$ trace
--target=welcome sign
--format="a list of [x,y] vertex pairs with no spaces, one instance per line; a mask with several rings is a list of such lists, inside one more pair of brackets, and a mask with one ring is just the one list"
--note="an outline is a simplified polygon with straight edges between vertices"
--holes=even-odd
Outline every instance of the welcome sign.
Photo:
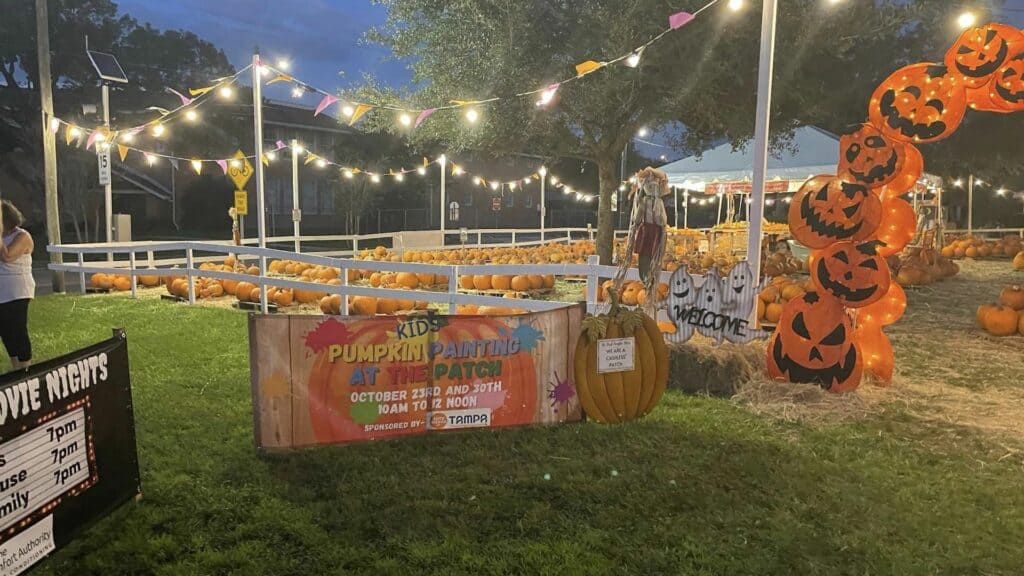
[[553,311],[504,317],[423,315],[370,317],[250,315],[250,352],[256,443],[259,448],[279,448],[371,440],[436,431],[578,421],[583,416],[570,377],[575,342],[579,333],[582,312],[576,306]]
[[702,285],[697,288],[695,279],[684,266],[675,270],[670,278],[666,304],[669,317],[676,327],[676,332],[665,337],[670,341],[678,343],[688,341],[696,332],[721,344],[724,340],[735,343],[746,343],[756,339],[768,338],[767,332],[754,328],[750,322],[759,292],[767,285],[767,280],[759,283],[745,260],[735,264],[726,276],[721,276],[716,268],[712,268],[705,277]]
[[126,338],[123,332],[116,332],[112,339],[34,367],[28,372],[13,373],[0,377],[0,576],[19,574],[56,549],[68,543],[78,531],[140,493]]

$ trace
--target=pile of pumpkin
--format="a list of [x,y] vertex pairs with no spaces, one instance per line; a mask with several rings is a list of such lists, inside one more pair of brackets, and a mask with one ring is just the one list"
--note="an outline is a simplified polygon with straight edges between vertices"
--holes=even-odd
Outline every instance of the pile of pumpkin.
[[757,319],[760,324],[776,325],[779,321],[784,307],[790,300],[800,297],[809,291],[815,291],[813,283],[809,278],[803,281],[799,281],[786,276],[777,276],[772,279],[771,283],[759,293],[757,303]]
[[1024,250],[1024,241],[1020,236],[1009,234],[998,240],[990,241],[983,238],[968,235],[953,239],[942,248],[941,253],[945,258],[956,259],[966,258],[977,259],[990,259],[1017,258]]
[[1017,285],[1005,287],[1000,293],[998,304],[980,306],[977,311],[976,318],[978,325],[988,333],[994,336],[1004,337],[1018,335],[1024,336],[1024,287]]
[[467,264],[472,265],[495,264],[511,264],[585,263],[588,257],[596,253],[595,243],[586,239],[568,244],[552,242],[542,245],[527,247],[509,247],[475,248],[468,249],[456,248],[441,250],[407,250],[400,256],[389,249],[378,246],[371,250],[362,250],[352,258],[356,260],[402,262],[434,264]]
[[[463,275],[459,277],[459,287],[465,290],[488,291],[503,291],[506,297],[518,297],[518,293],[550,289],[554,287],[555,279],[554,275],[544,275],[530,274],[526,275]],[[444,281],[447,285],[447,276]]]
[[808,262],[795,257],[791,254],[787,254],[782,252],[772,252],[765,255],[763,259],[762,271],[765,276],[770,277],[782,277],[793,274],[807,271],[808,267]]
[[[131,280],[129,275],[97,273],[90,275],[89,283],[91,287],[102,290],[128,291],[131,290]],[[155,287],[160,285],[160,277],[155,275],[140,275],[136,277],[137,284],[144,287]]]
[[895,281],[901,285],[909,287],[926,285],[934,283],[956,275],[961,270],[955,262],[932,249],[926,248],[912,253],[903,259],[896,270]]

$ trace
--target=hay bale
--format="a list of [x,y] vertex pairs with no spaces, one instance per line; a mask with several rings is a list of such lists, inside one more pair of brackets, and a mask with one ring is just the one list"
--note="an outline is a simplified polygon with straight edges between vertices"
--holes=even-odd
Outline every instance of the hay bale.
[[764,344],[757,342],[745,345],[724,344],[716,347],[691,342],[669,345],[670,360],[668,388],[694,394],[704,394],[717,397],[732,397],[748,382],[763,372],[764,356]]

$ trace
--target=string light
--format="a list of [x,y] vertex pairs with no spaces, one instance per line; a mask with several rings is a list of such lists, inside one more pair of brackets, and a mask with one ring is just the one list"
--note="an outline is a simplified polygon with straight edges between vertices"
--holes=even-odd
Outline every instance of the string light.
[[315,162],[315,163],[318,168],[322,168],[326,167],[327,163],[324,159],[320,158],[318,158]]
[[201,173],[202,167],[202,162],[198,160],[191,160],[191,165],[196,172],[197,174]]
[[404,180],[404,174],[400,172],[394,175],[396,181],[401,182]]
[[490,186],[492,190],[496,191],[499,189],[500,185],[500,183],[495,181],[490,184]]
[[481,185],[482,181],[482,180],[479,176],[475,176],[473,179],[474,186],[475,185]]
[[454,164],[453,171],[453,175],[457,176],[463,174],[463,170],[461,166],[455,165]]
[[638,130],[637,135],[638,137],[643,138],[647,137],[649,133],[649,131],[646,127],[642,127]]
[[145,156],[146,163],[151,166],[155,164],[157,160],[156,156],[152,154],[147,153],[143,156]]
[[550,103],[553,99],[557,91],[558,85],[554,85],[549,87],[541,92],[540,99],[536,103],[537,106],[545,106]]
[[381,180],[379,175],[375,173],[371,175],[371,181],[374,183],[380,183]]
[[165,133],[165,127],[161,124],[156,124],[152,130],[152,135],[158,138],[162,137]]
[[639,65],[641,58],[642,50],[637,50],[639,51],[634,52],[627,57],[625,61],[626,66],[631,68],[635,68]]
[[421,166],[417,168],[417,173],[421,176],[425,176],[427,171],[425,166]]
[[347,117],[351,117],[353,116],[355,111],[353,107],[351,105],[347,104],[342,107],[342,111],[343,115]]
[[278,68],[283,71],[287,71],[290,67],[290,62],[287,60],[282,59],[277,61],[277,68]]
[[1007,189],[1006,189],[1002,187],[995,191],[998,196],[1003,196],[1007,193]]
[[60,120],[54,117],[55,118],[51,118],[49,124],[51,131],[55,132],[60,128],[61,122]]
[[240,160],[234,159],[232,160],[231,160],[229,164],[231,167],[236,169],[241,168],[242,164]]
[[550,181],[553,186],[557,185],[559,181],[557,177],[553,176],[552,176],[550,180]]
[[127,143],[131,143],[134,139],[134,133],[130,132],[125,132],[121,137],[121,141]]
[[728,8],[733,11],[738,11],[743,8],[743,0],[729,0],[728,4]]
[[959,15],[957,21],[958,25],[962,28],[968,28],[972,26],[976,23],[977,19],[976,15],[972,12],[966,11]]
[[469,108],[465,114],[466,119],[471,125],[477,122],[479,118],[479,114],[477,110],[473,108]]
[[351,179],[355,176],[354,175],[352,171],[348,169],[344,169],[346,170],[343,170],[343,174],[346,179]]
[[103,132],[96,132],[95,135],[95,140],[98,142],[102,142],[106,141],[107,137]]
[[399,121],[402,126],[407,127],[411,126],[413,120],[411,116],[407,113],[402,113],[399,118]]
[[516,189],[517,183],[516,181],[513,181],[508,183],[508,188],[509,186],[510,191],[514,191]]
[[234,95],[234,91],[232,87],[228,85],[222,87],[218,90],[218,94],[225,99],[231,99]]
[[304,92],[303,89],[298,86],[296,86],[292,88],[291,94],[293,98],[298,98],[302,97]]
[[198,115],[196,111],[191,109],[185,112],[185,119],[191,122],[195,122],[198,118]]
[[546,177],[547,171],[546,167],[542,165],[538,171],[539,176],[542,178]]
[[274,151],[270,151],[268,152],[267,152],[265,156],[266,156],[267,160],[271,162],[276,161],[276,152]]
[[295,143],[297,144],[292,145],[292,149],[295,154],[300,154],[304,152],[304,148],[301,144]]
[[563,191],[565,195],[569,195],[573,192],[571,187],[569,186],[564,186],[563,189]]

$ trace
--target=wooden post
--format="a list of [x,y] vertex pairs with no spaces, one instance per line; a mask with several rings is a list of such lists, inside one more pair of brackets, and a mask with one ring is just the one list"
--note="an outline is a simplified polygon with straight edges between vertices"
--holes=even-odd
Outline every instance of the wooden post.
[[[44,167],[45,208],[48,243],[54,246],[61,244],[61,238],[57,176],[55,135],[48,125],[54,117],[50,57],[47,0],[36,0],[37,55],[39,72],[39,82],[41,102],[41,121]],[[65,292],[65,279],[62,271],[51,271],[52,291],[59,293]],[[54,264],[62,263],[62,252],[50,252],[50,262]],[[85,291],[84,280],[81,291]]]

